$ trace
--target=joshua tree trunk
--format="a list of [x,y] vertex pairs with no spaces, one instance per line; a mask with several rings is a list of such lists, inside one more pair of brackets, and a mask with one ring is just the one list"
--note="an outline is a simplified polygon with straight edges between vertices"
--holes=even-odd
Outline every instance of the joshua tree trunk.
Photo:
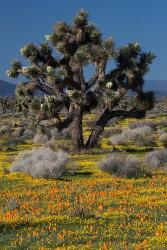
[[83,138],[82,123],[83,112],[80,108],[76,110],[75,110],[73,119],[71,127],[72,142],[74,150],[77,151],[79,151],[84,148],[84,142]]
[[110,118],[111,120],[111,113],[107,108],[102,115],[96,123],[95,127],[92,131],[85,146],[87,149],[92,148],[96,145],[99,139],[100,134],[103,132],[104,128],[109,120]]

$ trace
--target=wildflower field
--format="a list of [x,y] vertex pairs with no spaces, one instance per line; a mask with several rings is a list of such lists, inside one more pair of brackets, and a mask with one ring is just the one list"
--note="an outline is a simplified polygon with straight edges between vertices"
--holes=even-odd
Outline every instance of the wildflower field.
[[[111,150],[124,150],[129,149],[129,154],[139,155],[142,158],[149,149],[149,146],[136,146],[132,143],[123,146],[110,144],[107,136],[101,140],[101,147],[89,151],[71,155],[72,163],[75,169],[74,173],[70,173],[59,180],[36,179],[26,174],[20,173],[8,173],[7,170],[17,154],[24,150],[33,148],[35,146],[30,139],[16,146],[15,150],[0,150],[0,249],[112,249],[133,249],[137,250],[148,249],[167,249],[167,172],[162,170],[156,170],[152,176],[137,179],[116,177],[100,171],[98,167],[98,161],[104,157],[110,154]],[[116,125],[109,125],[106,130],[122,128],[126,128],[128,125],[136,120],[127,120],[118,122]],[[86,117],[84,123],[84,131],[85,137],[90,133],[87,124],[88,118]],[[157,134],[155,148],[162,148],[163,146],[159,139]],[[165,117],[153,119],[151,120],[157,122],[167,119]],[[59,140],[59,144],[67,142]]]

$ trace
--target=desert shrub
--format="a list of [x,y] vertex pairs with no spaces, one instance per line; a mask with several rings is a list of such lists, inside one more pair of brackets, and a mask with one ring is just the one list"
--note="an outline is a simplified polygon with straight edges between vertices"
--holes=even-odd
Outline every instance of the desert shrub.
[[153,119],[157,118],[158,114],[146,114],[146,117],[152,119]]
[[147,116],[151,115],[150,114],[155,116],[156,117],[164,116],[165,115],[166,117],[167,109],[167,104],[166,106],[167,102],[167,98],[166,97],[162,99],[155,103],[154,108],[148,111],[147,112]]
[[113,154],[107,157],[102,159],[99,163],[98,165],[101,170],[111,174],[113,174],[117,175],[118,171],[118,170],[124,163],[123,164],[124,159],[124,155],[122,154],[114,153],[116,154]]
[[62,134],[62,138],[65,139],[70,139],[71,137],[71,129],[69,128],[65,128],[67,129],[63,129]]
[[146,126],[141,126],[143,127],[139,127],[132,129],[127,129],[123,130],[122,134],[128,139],[126,140],[133,141],[137,140],[138,137],[143,135],[143,136],[147,135],[151,132],[151,128]]
[[56,179],[62,177],[67,171],[66,165],[69,161],[69,156],[66,152],[60,151],[55,152],[49,148],[41,147],[36,149],[35,149],[22,153],[21,155],[17,157],[15,161],[12,165],[10,171],[13,172],[22,172],[27,173],[36,178]]
[[167,119],[162,119],[164,120],[159,121],[158,125],[162,127],[167,127]]
[[167,133],[161,133],[159,137],[160,142],[162,142],[166,147],[167,143]]
[[50,136],[52,140],[61,139],[70,139],[71,137],[71,133],[70,128],[66,128],[61,131],[59,131],[55,128],[56,129],[52,129],[50,133]]
[[110,143],[113,145],[126,145],[127,141],[126,137],[122,134],[115,134],[117,135],[112,135],[110,138]]
[[110,128],[111,134],[113,135],[117,134],[121,134],[122,133],[122,129],[121,128],[113,127],[115,128]]
[[158,150],[150,152],[145,155],[145,163],[153,168],[157,168],[162,166],[167,163],[167,150],[165,149],[160,149],[162,150]]
[[140,158],[135,156],[129,156],[123,153],[122,154],[118,153],[115,153],[111,155],[110,156],[103,159],[99,162],[99,168],[103,171],[116,176],[120,177],[137,178],[150,175],[150,171],[144,166]]
[[51,140],[47,143],[48,146],[55,150],[60,150],[70,152],[72,151],[72,147],[73,148],[70,140],[68,141],[61,141],[63,140],[56,141],[56,144],[55,141]]
[[150,121],[144,120],[146,121],[141,121],[130,123],[129,123],[128,127],[132,129],[143,127],[149,127],[153,129],[155,128],[157,124],[156,123],[155,121]]
[[157,132],[159,136],[166,133],[167,132],[163,129],[158,129]]
[[122,130],[123,129],[118,128],[114,127],[116,128],[110,128],[103,131],[103,137],[107,138],[111,136],[112,135],[121,134]]
[[110,143],[113,145],[126,145],[128,141],[135,142],[135,144],[142,146],[148,146],[154,144],[155,144],[155,139],[154,135],[151,135],[151,128],[146,126],[142,126],[144,127],[137,127],[133,129],[128,128],[124,130],[123,130],[121,134],[117,134],[110,137]]
[[25,143],[24,142],[24,138],[20,137],[16,138],[18,137],[14,138],[10,138],[3,142],[2,146],[3,148],[3,150],[8,151],[12,150],[16,150],[17,145]]
[[23,135],[25,129],[22,127],[17,127],[12,133],[11,135],[14,137],[19,137]]
[[26,129],[24,132],[23,136],[27,139],[32,139],[34,135],[33,131],[30,129]]
[[46,144],[49,140],[48,136],[43,134],[36,134],[33,139],[33,142],[37,144]]
[[150,146],[154,146],[156,144],[156,140],[155,135],[145,135],[147,136],[143,135],[139,135],[137,136],[135,141],[136,145],[141,146],[145,146],[149,147]]
[[39,124],[38,128],[37,126],[36,134],[43,135],[48,135],[46,136],[50,137],[50,130],[52,130],[48,127],[42,126],[44,125]]
[[8,125],[4,125],[0,127],[0,135],[5,135],[10,133],[10,126]]

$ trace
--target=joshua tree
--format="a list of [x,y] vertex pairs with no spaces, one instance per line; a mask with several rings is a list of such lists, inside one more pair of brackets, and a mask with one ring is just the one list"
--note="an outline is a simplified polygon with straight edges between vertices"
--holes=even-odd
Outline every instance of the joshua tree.
[[[54,117],[55,125],[60,130],[71,125],[71,132],[73,145],[76,150],[80,150],[84,148],[91,148],[95,146],[98,141],[100,135],[109,120],[115,117],[134,117],[139,118],[143,117],[148,109],[152,108],[153,104],[153,93],[143,91],[144,82],[143,77],[148,71],[151,63],[155,56],[150,52],[146,53],[142,51],[141,46],[137,43],[131,43],[118,49],[114,47],[112,37],[104,40],[100,32],[95,25],[89,22],[87,12],[81,10],[75,17],[71,25],[64,22],[60,22],[55,25],[53,33],[45,36],[48,42],[37,46],[33,44],[28,44],[20,50],[22,55],[30,62],[30,66],[26,67],[22,67],[21,63],[17,61],[13,61],[11,69],[7,71],[8,76],[16,78],[20,75],[24,76],[27,80],[17,85],[17,89],[16,93],[20,104],[21,109],[25,109],[32,113],[33,111],[37,116],[39,121],[43,119],[50,119]],[[87,141],[84,143],[82,128],[82,123],[83,115],[87,112],[91,112],[100,106],[102,111]],[[93,64],[94,71],[91,78],[87,80],[84,76],[85,67],[90,64]],[[116,63],[116,67],[110,71],[106,73],[106,64],[113,59]],[[33,96],[34,91],[38,89],[45,93],[44,98],[37,98]],[[65,117],[60,114],[65,111]],[[129,97],[129,92],[133,93]],[[52,46],[50,48],[49,42]]]

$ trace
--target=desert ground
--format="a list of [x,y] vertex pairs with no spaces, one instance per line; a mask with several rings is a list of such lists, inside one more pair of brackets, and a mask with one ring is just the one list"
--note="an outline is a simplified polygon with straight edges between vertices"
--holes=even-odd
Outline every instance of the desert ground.
[[[164,155],[167,141],[167,115],[158,112],[141,120],[131,119],[117,120],[109,123],[97,147],[77,154],[71,151],[70,134],[66,131],[60,136],[56,135],[52,140],[47,139],[47,130],[44,135],[34,135],[27,119],[17,114],[13,115],[7,114],[2,116],[0,122],[1,143],[0,158],[0,241],[1,249],[127,249],[167,249],[167,243],[167,171],[167,160]],[[59,179],[35,178],[27,173],[11,172],[10,169],[17,156],[26,150],[31,150],[38,147],[51,148],[55,151],[59,149],[68,152],[70,160],[67,165],[68,172]],[[142,165],[148,165],[144,171],[137,168],[135,171],[127,172],[121,169],[112,173],[104,170],[104,164],[99,167],[99,162],[103,159],[114,153],[120,158],[120,164],[124,165],[122,155],[138,157]],[[88,136],[96,115],[87,114],[84,118],[84,138]]]

